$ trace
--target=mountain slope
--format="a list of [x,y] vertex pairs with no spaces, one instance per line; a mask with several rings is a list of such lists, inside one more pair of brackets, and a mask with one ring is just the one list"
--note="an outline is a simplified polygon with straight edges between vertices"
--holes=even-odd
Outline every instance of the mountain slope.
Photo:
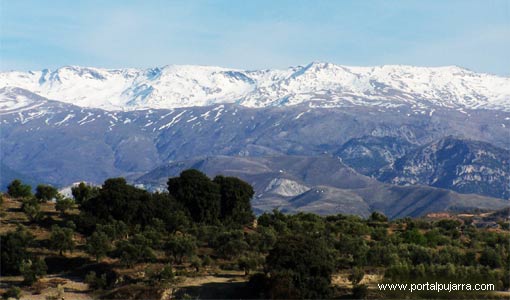
[[377,178],[383,181],[401,185],[422,184],[449,189],[463,193],[474,193],[507,199],[510,195],[509,185],[510,151],[482,142],[456,138],[450,136],[424,146],[412,151],[381,171]]
[[431,114],[435,107],[461,109],[486,109],[510,111],[510,78],[478,73],[457,67],[438,67],[432,68],[394,65],[371,67],[353,67],[315,62],[308,65],[293,67],[283,70],[267,70],[249,71],[216,67],[198,66],[169,66],[147,69],[107,69],[72,66],[63,67],[58,69],[26,72],[0,72],[0,87],[16,87],[25,89],[44,97],[84,107],[112,110],[164,109],[234,103],[249,107],[287,106],[310,102],[313,107],[332,107],[359,106],[396,107],[404,105]]
[[21,180],[24,184],[27,184],[31,186],[33,191],[34,190],[38,184],[45,183],[51,183],[49,182],[42,181],[34,180],[35,179],[30,177],[13,170],[7,166],[3,163],[0,163],[0,190],[4,191],[7,190],[8,185],[13,181],[11,180],[17,179]]
[[0,92],[0,107],[18,100],[18,108],[0,110],[0,152],[3,163],[13,170],[42,181],[49,181],[65,186],[80,180],[98,183],[111,176],[138,176],[168,161],[191,159],[195,157],[216,155],[247,156],[295,155],[314,156],[326,153],[336,153],[348,140],[365,136],[383,138],[391,137],[407,143],[424,145],[447,135],[462,135],[468,138],[488,142],[503,148],[510,148],[509,140],[504,137],[510,136],[510,113],[481,110],[462,112],[450,109],[436,109],[433,114],[422,114],[403,108],[386,110],[375,107],[360,107],[312,108],[305,105],[283,107],[249,108],[233,104],[163,110],[111,111],[85,108],[43,98],[26,90],[15,88],[2,88]]
[[289,212],[293,213],[298,212],[309,212],[324,215],[330,215],[339,213],[357,215],[364,217],[368,217],[372,210],[365,200],[354,192],[349,190],[335,188],[330,186],[318,185],[303,193],[289,200],[289,205],[283,208],[283,212]]
[[368,188],[356,190],[356,193],[362,197],[370,206],[374,211],[381,211],[391,218],[400,218],[408,216],[416,217],[424,215],[431,212],[448,211],[467,211],[475,208],[488,209],[496,209],[508,207],[508,201],[474,194],[460,194],[449,190],[420,185],[406,186],[382,185],[380,186],[372,186]]
[[370,175],[380,170],[381,168],[393,163],[399,158],[403,156],[409,151],[417,146],[401,138],[386,136],[382,137],[372,136],[364,136],[360,138],[354,138],[345,143],[335,154],[341,158],[343,162],[352,167],[357,171],[363,174]]
[[[250,183],[255,188],[255,195],[252,204],[257,213],[277,208],[287,212],[313,212],[326,215],[340,213],[368,216],[374,210],[381,211],[391,217],[419,216],[431,212],[460,209],[487,208],[501,208],[507,206],[508,202],[503,200],[475,195],[465,195],[442,189],[417,185],[403,187],[380,183],[373,179],[362,175],[354,171],[332,156],[307,157],[297,156],[251,157],[214,156],[174,162],[165,164],[138,178],[135,182],[147,188],[165,190],[168,178],[176,176],[185,169],[194,168],[202,171],[211,177],[218,175],[236,176]],[[309,173],[303,171],[311,166]]]
[[265,192],[273,191],[273,188],[267,189],[283,182],[273,182],[273,177],[286,179],[301,183],[303,186],[328,185],[340,188],[364,188],[378,182],[373,179],[360,174],[345,165],[337,158],[330,156],[312,156],[278,155],[279,156],[261,157],[212,156],[172,162],[160,166],[136,180],[142,183],[157,186],[165,186],[166,178],[178,175],[182,170],[191,168],[198,169],[211,176],[222,174],[234,176],[241,175],[245,177],[254,177],[258,183],[261,179],[260,185],[256,183],[255,188]]

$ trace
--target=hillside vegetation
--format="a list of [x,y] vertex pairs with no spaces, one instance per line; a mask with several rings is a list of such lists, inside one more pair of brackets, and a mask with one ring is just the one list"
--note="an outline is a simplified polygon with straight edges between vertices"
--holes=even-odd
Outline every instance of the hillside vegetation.
[[[255,217],[250,204],[255,192],[250,185],[235,177],[216,176],[212,179],[197,170],[189,169],[167,180],[168,191],[152,193],[128,184],[123,178],[108,179],[98,188],[83,183],[72,188],[73,199],[67,198],[48,185],[39,185],[33,194],[29,185],[14,180],[1,198],[1,292],[5,298],[42,299],[116,299],[263,298],[283,299],[340,298],[508,298],[510,256],[508,211],[480,211],[461,214],[431,214],[419,219],[404,218],[390,221],[385,215],[374,211],[367,219],[342,214],[321,216],[309,213],[285,214],[277,210]],[[381,291],[377,285],[383,283],[423,283],[427,282],[494,284],[495,292],[455,291],[417,291],[413,292]]]

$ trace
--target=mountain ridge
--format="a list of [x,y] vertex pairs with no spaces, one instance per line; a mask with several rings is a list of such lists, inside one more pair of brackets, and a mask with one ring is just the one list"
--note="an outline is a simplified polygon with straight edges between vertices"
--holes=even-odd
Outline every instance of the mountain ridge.
[[309,102],[310,107],[328,107],[359,106],[398,107],[406,105],[427,113],[433,113],[434,106],[458,109],[485,109],[510,111],[510,78],[475,72],[457,66],[435,67],[418,67],[402,65],[388,65],[369,67],[346,66],[320,62],[313,62],[305,66],[290,67],[286,69],[244,70],[209,66],[175,65],[145,69],[106,69],[89,67],[69,66],[59,68],[53,71],[49,70],[22,72],[0,72],[0,87],[16,87],[25,89],[45,98],[74,104],[83,107],[116,110],[166,109],[232,103],[248,107],[289,106]]

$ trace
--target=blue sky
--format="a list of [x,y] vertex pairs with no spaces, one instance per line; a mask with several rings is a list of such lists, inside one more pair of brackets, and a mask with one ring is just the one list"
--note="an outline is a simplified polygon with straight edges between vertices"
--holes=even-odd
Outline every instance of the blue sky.
[[215,1],[50,1],[0,0],[0,70],[35,70],[70,65],[81,65],[114,68],[119,67],[150,67],[174,64],[216,65],[246,69],[277,68],[306,64],[312,61],[325,61],[347,65],[407,64],[425,66],[458,65],[477,71],[510,76],[510,0],[457,1],[447,0],[355,1],[301,1],[297,0]]

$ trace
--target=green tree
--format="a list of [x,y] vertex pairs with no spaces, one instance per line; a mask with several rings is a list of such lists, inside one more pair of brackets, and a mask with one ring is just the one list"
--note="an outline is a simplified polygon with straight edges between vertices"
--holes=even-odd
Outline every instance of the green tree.
[[20,272],[24,279],[24,283],[27,285],[31,285],[36,282],[38,278],[42,275],[46,274],[47,268],[45,261],[39,258],[34,260],[27,259],[29,260],[23,260],[20,265]]
[[160,271],[161,281],[166,282],[170,282],[174,280],[175,276],[171,265],[167,265]]
[[361,266],[366,264],[368,258],[367,256],[370,249],[365,240],[361,239],[358,237],[353,237],[349,235],[344,235],[336,242],[335,247],[341,255],[348,261],[350,265],[354,265]]
[[249,247],[248,243],[244,240],[244,232],[241,230],[233,230],[219,233],[215,238],[213,237],[209,239],[209,245],[214,248],[216,252],[219,256],[223,258],[230,259],[237,258],[243,254]]
[[205,267],[211,266],[213,262],[211,258],[209,257],[211,256],[206,255],[204,256],[203,257],[202,262],[202,266]]
[[153,261],[157,258],[151,246],[151,241],[142,234],[135,234],[128,240],[122,240],[117,243],[117,247],[116,252],[122,263],[127,266],[132,266],[136,263],[141,262],[148,262]]
[[461,222],[457,220],[444,219],[439,221],[436,224],[436,226],[440,227],[446,230],[450,230],[458,228],[460,225],[461,227]]
[[156,214],[151,204],[152,202],[150,193],[146,191],[127,184],[125,178],[112,178],[105,181],[97,196],[91,198],[86,201],[81,203],[81,207],[82,215],[90,215],[104,223],[109,222],[113,219],[118,221],[122,221],[129,225],[133,225],[137,224],[144,226],[150,223],[156,216]]
[[449,238],[441,234],[439,229],[435,228],[430,230],[425,233],[425,238],[429,247],[434,247],[439,245],[443,245],[448,243]]
[[500,255],[492,248],[486,247],[482,252],[480,257],[478,262],[482,265],[487,266],[494,268],[500,268],[502,265],[502,260]]
[[202,267],[202,261],[198,256],[194,256],[190,259],[190,263],[191,267],[193,267],[197,273],[199,272],[201,267]]
[[50,247],[55,250],[59,251],[59,254],[62,255],[66,251],[72,251],[75,245],[73,237],[74,237],[74,231],[70,228],[62,228],[57,225],[53,225],[51,229],[50,242]]
[[290,215],[287,219],[287,225],[291,231],[313,236],[316,236],[320,232],[324,232],[325,228],[325,223],[322,217],[315,214],[301,212],[294,215]]
[[23,199],[23,200],[21,208],[31,222],[36,222],[40,220],[42,216],[40,205],[36,198],[32,197],[31,197]]
[[220,217],[221,200],[220,189],[219,185],[212,181],[204,174],[197,170],[192,169],[183,171],[179,177],[169,178],[168,183],[168,190],[171,195],[189,211],[191,217],[195,222],[200,223],[213,224],[217,223]]
[[72,229],[74,231],[76,231],[77,227],[75,223],[73,222],[75,221],[70,220],[66,222],[64,227],[66,227]]
[[173,256],[178,263],[182,263],[185,257],[191,257],[196,254],[197,245],[194,237],[187,235],[174,235],[167,243],[165,247],[166,254]]
[[388,228],[382,227],[378,227],[374,228],[371,234],[372,241],[373,240],[378,241],[382,241],[386,240],[388,236],[387,229]]
[[221,202],[221,210],[220,214],[222,221],[232,222],[241,225],[249,225],[253,222],[254,218],[250,202],[254,194],[253,188],[247,183],[237,178],[233,177],[216,176],[213,181],[220,186]]
[[72,187],[71,190],[73,197],[78,204],[81,204],[98,195],[99,191],[100,190],[96,187],[91,186],[84,183],[85,182],[81,182],[76,186]]
[[276,241],[276,231],[271,227],[258,226],[255,232],[251,234],[247,235],[247,241],[249,245],[260,252],[265,253],[269,251],[273,246]]
[[35,196],[39,201],[45,202],[53,199],[57,196],[58,192],[58,190],[54,187],[50,185],[47,185],[41,184],[36,187],[36,191]]
[[259,216],[257,222],[258,220],[258,226],[269,227],[271,227],[276,233],[281,234],[287,231],[288,230],[287,225],[287,216],[281,212],[276,209],[275,209],[270,213],[266,212]]
[[[331,251],[328,247],[324,240],[298,235],[280,237],[266,259],[266,264],[267,270],[271,276],[269,279],[269,297],[274,298],[331,298],[332,293],[331,282],[331,276],[334,270],[334,258]],[[287,288],[281,290],[282,286]]]
[[107,282],[106,273],[104,273],[100,276],[96,276],[96,272],[92,271],[90,271],[86,276],[84,281],[92,288],[95,289],[103,289],[107,286]]
[[352,267],[351,273],[348,277],[349,280],[353,285],[354,286],[358,285],[362,280],[365,274],[362,268],[358,267],[354,267],[353,269]]
[[383,214],[379,212],[374,212],[370,215],[369,220],[369,221],[374,222],[387,222],[388,220],[388,218]]
[[426,245],[427,241],[424,235],[416,228],[413,228],[409,230],[406,230],[404,234],[403,233],[404,242],[423,246]]
[[372,266],[388,266],[396,262],[398,258],[396,254],[397,249],[393,244],[381,243],[376,243],[375,245],[371,246],[367,254],[368,263]]
[[351,274],[348,276],[349,282],[350,280],[353,286],[352,289],[353,298],[356,299],[364,299],[367,297],[368,291],[368,287],[364,284],[360,284],[360,283],[363,279],[365,274],[363,269],[359,267],[355,267],[351,270]]
[[56,205],[55,204],[55,209],[61,213],[61,215],[65,215],[66,212],[70,210],[74,207],[74,202],[72,199],[65,197],[61,196],[57,196]]
[[219,255],[219,256],[224,258],[231,259],[236,258],[242,255],[243,253],[244,252],[248,250],[249,246],[244,239],[234,239],[236,238],[228,240],[228,241],[217,248],[216,251]]
[[97,224],[96,229],[97,232],[101,232],[105,234],[109,239],[111,241],[128,238],[129,230],[128,226],[123,222],[114,220],[104,225],[102,224]]
[[178,231],[184,231],[192,227],[191,222],[192,221],[186,208],[182,204],[177,202],[169,193],[165,192],[156,192],[151,195],[151,200],[150,205],[154,213],[154,217],[160,220],[162,220],[165,226],[165,230],[171,233]]
[[[422,264],[429,264],[432,262],[432,258],[434,255],[430,248],[424,247],[419,245],[411,244],[409,245],[402,245],[402,250],[404,249],[405,254],[401,254],[401,258],[406,257],[415,265]],[[436,258],[437,260],[437,257],[433,257]]]
[[95,257],[97,262],[103,257],[107,255],[107,254],[111,249],[111,243],[109,238],[104,232],[100,231],[96,231],[87,239],[87,243],[86,247],[87,253]]
[[245,272],[245,276],[247,276],[251,273],[249,272],[255,270],[262,264],[263,259],[253,254],[251,255],[247,255],[240,258],[239,257],[238,264],[239,268],[243,270]]
[[12,231],[0,237],[0,252],[1,262],[0,275],[4,276],[9,275],[15,275],[19,274],[19,267],[23,261],[30,259],[30,256],[27,250],[33,243],[34,237],[22,227],[18,227],[15,231]]
[[154,219],[153,221],[153,225],[146,226],[144,230],[143,231],[143,235],[151,241],[152,245],[152,247],[156,249],[160,249],[162,246],[162,241],[166,233],[165,229],[165,225],[162,221],[158,219]]
[[452,263],[456,265],[461,265],[459,264],[463,263],[465,257],[464,253],[460,251],[457,247],[447,246],[447,247],[440,249],[436,255],[435,256],[436,262],[440,264],[445,264]]
[[29,197],[32,195],[31,191],[31,187],[32,186],[23,184],[19,179],[15,179],[8,185],[8,189],[7,191],[8,195],[14,198],[18,198]]

